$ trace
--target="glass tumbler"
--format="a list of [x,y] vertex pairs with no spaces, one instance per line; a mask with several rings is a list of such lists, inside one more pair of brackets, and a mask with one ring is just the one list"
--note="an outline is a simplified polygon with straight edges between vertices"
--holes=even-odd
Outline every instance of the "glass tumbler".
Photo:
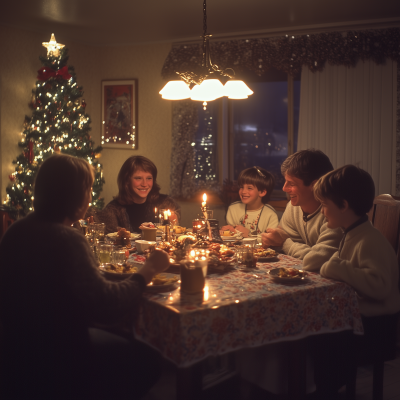
[[112,257],[114,263],[118,264],[122,264],[125,263],[126,259],[126,249],[125,249],[119,248],[121,249],[114,249]]
[[104,264],[109,263],[110,263],[112,259],[113,247],[111,244],[108,244],[102,243],[98,245],[98,253],[97,251],[99,261],[101,266],[104,267]]

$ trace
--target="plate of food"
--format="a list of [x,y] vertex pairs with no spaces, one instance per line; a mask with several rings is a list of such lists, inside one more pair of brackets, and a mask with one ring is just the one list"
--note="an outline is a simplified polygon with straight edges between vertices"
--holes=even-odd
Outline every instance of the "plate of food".
[[[141,238],[141,234],[139,233],[134,233],[126,231],[129,233],[130,240],[136,240]],[[105,235],[109,238],[115,240],[117,239],[118,235],[119,232],[115,232]]]
[[162,292],[166,292],[171,291],[176,289],[176,284],[179,279],[179,275],[174,274],[170,273],[162,273],[155,275],[152,280],[146,287],[146,291],[151,292],[157,293]]
[[272,269],[268,272],[272,279],[278,282],[287,283],[297,283],[304,282],[307,278],[307,272],[303,270],[289,267],[280,267]]
[[99,268],[102,273],[107,279],[114,280],[123,280],[130,276],[134,273],[138,272],[138,267],[128,263],[120,264],[112,263],[108,263],[103,266],[99,266]]
[[279,261],[278,254],[275,250],[272,249],[256,248],[254,252],[254,257],[256,257],[258,262],[268,262]]

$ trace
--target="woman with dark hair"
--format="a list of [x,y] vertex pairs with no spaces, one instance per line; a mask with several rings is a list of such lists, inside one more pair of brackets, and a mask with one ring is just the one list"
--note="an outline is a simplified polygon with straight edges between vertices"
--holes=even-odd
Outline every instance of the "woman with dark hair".
[[[132,232],[140,232],[139,226],[145,222],[156,222],[155,216],[158,215],[160,209],[169,209],[171,212],[170,220],[177,223],[180,216],[180,207],[172,198],[164,194],[160,194],[160,187],[157,183],[157,169],[154,163],[146,157],[140,156],[131,156],[123,164],[119,172],[117,180],[119,193],[102,211],[96,213],[94,216],[94,221],[105,223],[106,227],[106,233],[116,232],[120,228],[124,228]],[[157,213],[154,211],[157,207]]]
[[167,253],[156,250],[139,272],[120,282],[111,282],[104,279],[85,237],[70,225],[85,215],[90,201],[94,176],[92,168],[86,161],[68,155],[58,154],[45,159],[38,172],[34,189],[34,211],[9,227],[0,243],[0,321],[1,331],[0,358],[0,397],[6,399],[131,399],[141,398],[157,380],[159,371],[158,358],[151,349],[142,344],[99,329],[92,328],[93,324],[113,324],[125,319],[132,320],[136,313],[143,291],[154,275],[166,269],[169,265]]

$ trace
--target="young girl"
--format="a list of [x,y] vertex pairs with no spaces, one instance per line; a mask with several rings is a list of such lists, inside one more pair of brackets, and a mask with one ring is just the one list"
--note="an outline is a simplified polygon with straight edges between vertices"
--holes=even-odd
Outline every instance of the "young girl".
[[243,170],[240,174],[238,180],[240,201],[232,203],[228,209],[226,219],[228,224],[220,230],[241,231],[244,237],[248,237],[257,236],[258,242],[261,242],[261,235],[268,228],[276,228],[278,225],[278,217],[274,209],[265,203],[269,201],[275,182],[273,175],[264,169],[257,167],[253,167]]

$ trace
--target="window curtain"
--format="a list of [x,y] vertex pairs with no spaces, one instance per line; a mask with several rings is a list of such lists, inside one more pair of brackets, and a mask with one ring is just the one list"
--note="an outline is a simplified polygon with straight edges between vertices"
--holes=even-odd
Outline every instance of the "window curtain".
[[396,121],[397,99],[397,62],[389,59],[383,64],[377,64],[372,61],[359,61],[355,67],[335,66],[327,64],[322,72],[312,72],[307,68],[303,68],[301,76],[300,113],[299,121],[298,150],[310,148],[320,149],[329,156],[335,168],[348,164],[354,164],[364,169],[370,173],[374,180],[377,194],[387,193],[396,194]]
[[[387,92],[381,85],[387,84],[386,79],[392,79],[392,90],[397,79],[390,73],[382,72],[391,66],[393,70],[400,61],[400,28],[389,28],[360,31],[334,32],[300,35],[288,35],[274,37],[218,41],[212,41],[210,45],[213,62],[222,69],[233,67],[237,75],[255,75],[261,77],[267,73],[271,67],[294,76],[302,71],[302,94],[299,138],[304,141],[299,143],[299,148],[324,146],[322,149],[333,159],[334,167],[350,162],[355,163],[371,172],[377,185],[377,193],[394,193],[392,184],[395,167],[388,165],[396,160],[396,155],[392,153],[396,147],[398,177],[400,179],[400,129],[400,89],[397,90],[397,141],[394,147],[393,137],[388,142],[389,129],[396,129],[395,114],[390,117],[386,117]],[[194,148],[188,145],[195,132],[185,124],[185,119],[194,123],[197,113],[195,109],[187,105],[173,105],[173,147],[171,163],[171,194],[188,198],[197,189],[194,181],[193,166],[189,160],[194,155]],[[182,44],[173,46],[164,63],[161,74],[165,80],[176,79],[176,72],[198,72],[202,57],[202,46],[200,42],[195,44]],[[324,80],[323,87],[332,86],[331,102],[313,99],[311,95],[313,77],[317,80]],[[340,85],[336,86],[330,83],[328,76],[335,76],[334,70],[340,77]],[[360,76],[356,71],[368,67],[370,72],[364,72]],[[376,134],[377,125],[385,138],[379,138]],[[379,68],[383,68],[381,74],[382,82],[373,74],[378,74]],[[355,84],[359,85],[361,93],[357,98]],[[396,184],[396,193],[400,195],[400,180]],[[312,118],[315,118],[314,127],[308,127]],[[376,115],[377,109],[381,111],[380,120]],[[368,104],[368,93],[374,93]],[[327,126],[323,130],[321,126],[323,120]],[[389,110],[395,108],[396,99]],[[363,132],[356,135],[353,139],[353,132]],[[366,155],[369,151],[371,155],[367,161]],[[367,112],[361,106],[370,107]],[[341,85],[345,79],[346,89]],[[322,135],[321,139],[316,137],[317,133]],[[183,114],[175,109],[185,110]],[[177,148],[178,156],[173,154]],[[303,83],[308,79],[310,84]],[[387,175],[386,169],[391,170]],[[353,76],[347,75],[353,72]]]

